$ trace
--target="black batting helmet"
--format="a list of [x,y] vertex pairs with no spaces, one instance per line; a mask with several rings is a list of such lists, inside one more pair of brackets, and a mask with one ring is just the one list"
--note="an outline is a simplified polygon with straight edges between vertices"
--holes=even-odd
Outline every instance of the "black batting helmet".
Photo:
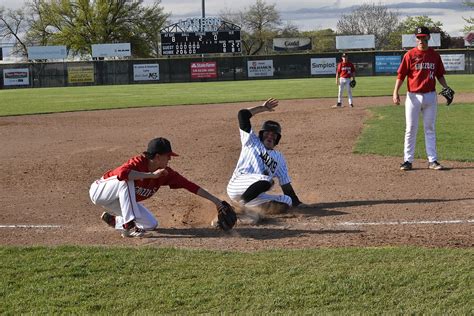
[[277,145],[278,144],[281,137],[281,127],[279,123],[275,121],[274,121],[269,120],[264,122],[260,131],[259,132],[259,137],[262,142],[263,140],[263,135],[264,131],[272,131],[272,132],[277,134],[277,139],[276,137],[275,145]]

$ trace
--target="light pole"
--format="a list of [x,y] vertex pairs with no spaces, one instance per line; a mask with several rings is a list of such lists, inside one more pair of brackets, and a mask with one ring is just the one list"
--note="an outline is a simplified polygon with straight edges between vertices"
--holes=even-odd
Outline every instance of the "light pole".
[[204,20],[205,16],[205,0],[202,0],[202,17]]

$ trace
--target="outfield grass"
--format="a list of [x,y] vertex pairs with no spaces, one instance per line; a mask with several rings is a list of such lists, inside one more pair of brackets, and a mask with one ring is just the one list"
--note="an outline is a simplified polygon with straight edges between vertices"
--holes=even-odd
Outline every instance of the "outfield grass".
[[[87,110],[187,104],[202,104],[264,100],[271,96],[280,99],[296,99],[330,97],[336,97],[337,91],[334,78],[310,78],[306,79],[270,80],[257,80],[222,82],[205,82],[183,83],[98,86],[0,90],[0,116]],[[369,96],[391,96],[395,80],[394,76],[382,76],[378,77],[364,77],[358,78],[358,84],[354,92],[354,97]],[[473,75],[449,75],[447,79],[451,87],[457,92],[474,92]],[[402,87],[401,93],[405,92]]]
[[[443,106],[438,106],[437,126],[437,147],[440,160],[474,161],[474,130],[473,126],[474,112],[474,103],[469,104],[455,105],[449,107]],[[404,106],[386,106],[388,107],[370,108],[374,115],[366,121],[363,131],[357,142],[354,152],[365,154],[374,154],[386,156],[398,156],[403,157],[403,152],[405,121],[405,117]],[[426,154],[422,118],[420,114],[420,119],[417,137],[417,142],[415,152],[415,158],[419,158],[426,159]]]
[[342,313],[347,314],[473,314],[472,286],[474,253],[472,249],[377,248],[357,249],[349,248],[312,250],[266,251],[251,253],[199,251],[147,248],[142,249],[65,247],[53,248],[15,248],[5,247],[0,249],[2,260],[0,286],[2,301],[0,313],[69,314],[111,313],[127,314],[188,313],[263,314],[269,313],[300,314]]

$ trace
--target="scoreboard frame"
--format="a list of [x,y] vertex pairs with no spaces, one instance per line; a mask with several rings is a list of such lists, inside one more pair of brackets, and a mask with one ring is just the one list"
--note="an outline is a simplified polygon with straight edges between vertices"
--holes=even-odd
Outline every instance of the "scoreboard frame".
[[240,30],[230,30],[228,31],[217,31],[195,32],[179,32],[161,33],[161,53],[163,56],[178,55],[211,54],[228,53],[242,53],[242,45],[240,35]]

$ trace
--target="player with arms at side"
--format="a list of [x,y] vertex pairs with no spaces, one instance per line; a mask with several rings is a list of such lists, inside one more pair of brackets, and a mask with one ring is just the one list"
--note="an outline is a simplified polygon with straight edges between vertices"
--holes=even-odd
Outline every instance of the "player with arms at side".
[[218,210],[224,208],[227,203],[219,199],[196,184],[190,181],[168,166],[171,157],[179,156],[172,151],[170,142],[166,139],[159,137],[150,141],[147,150],[140,155],[133,157],[117,168],[106,172],[101,178],[92,183],[90,190],[90,197],[93,203],[104,207],[107,211],[102,214],[101,219],[110,226],[122,232],[122,237],[147,237],[151,234],[146,231],[153,230],[158,226],[158,222],[150,211],[138,202],[149,198],[155,194],[161,186],[168,186],[172,189],[184,188],[190,192],[208,200],[215,204]]
[[[296,194],[291,184],[291,180],[288,174],[287,165],[283,154],[275,149],[281,138],[281,128],[279,123],[274,121],[265,121],[257,136],[253,131],[249,119],[260,112],[273,111],[279,105],[276,99],[270,98],[260,106],[240,110],[238,116],[242,148],[237,165],[229,182],[227,188],[228,195],[231,199],[243,212],[241,219],[247,214],[252,214],[251,218],[244,218],[250,224],[257,224],[265,214],[275,214],[287,212],[292,207],[305,207]],[[265,193],[271,189],[274,183],[274,178],[277,178],[284,195],[272,195]]]
[[355,87],[355,68],[353,64],[348,60],[348,56],[345,52],[342,55],[342,61],[337,65],[336,74],[336,83],[338,86],[338,99],[336,105],[332,106],[332,108],[343,108],[342,100],[344,89],[347,89],[348,98],[349,106],[354,108],[353,101],[352,92],[352,88]]
[[393,93],[393,101],[395,105],[400,105],[399,89],[407,76],[407,94],[405,104],[406,127],[404,145],[404,162],[400,165],[400,169],[406,171],[412,169],[412,165],[414,158],[417,130],[420,112],[423,112],[423,122],[425,137],[425,143],[428,160],[428,168],[435,170],[439,170],[444,169],[442,165],[438,163],[436,144],[435,124],[437,112],[437,95],[435,90],[436,82],[435,77],[445,89],[452,91],[448,86],[444,77],[445,69],[441,58],[439,54],[431,48],[428,47],[428,41],[430,38],[430,32],[428,28],[424,27],[417,27],[415,33],[417,46],[406,53],[403,58],[398,70],[398,74]]

